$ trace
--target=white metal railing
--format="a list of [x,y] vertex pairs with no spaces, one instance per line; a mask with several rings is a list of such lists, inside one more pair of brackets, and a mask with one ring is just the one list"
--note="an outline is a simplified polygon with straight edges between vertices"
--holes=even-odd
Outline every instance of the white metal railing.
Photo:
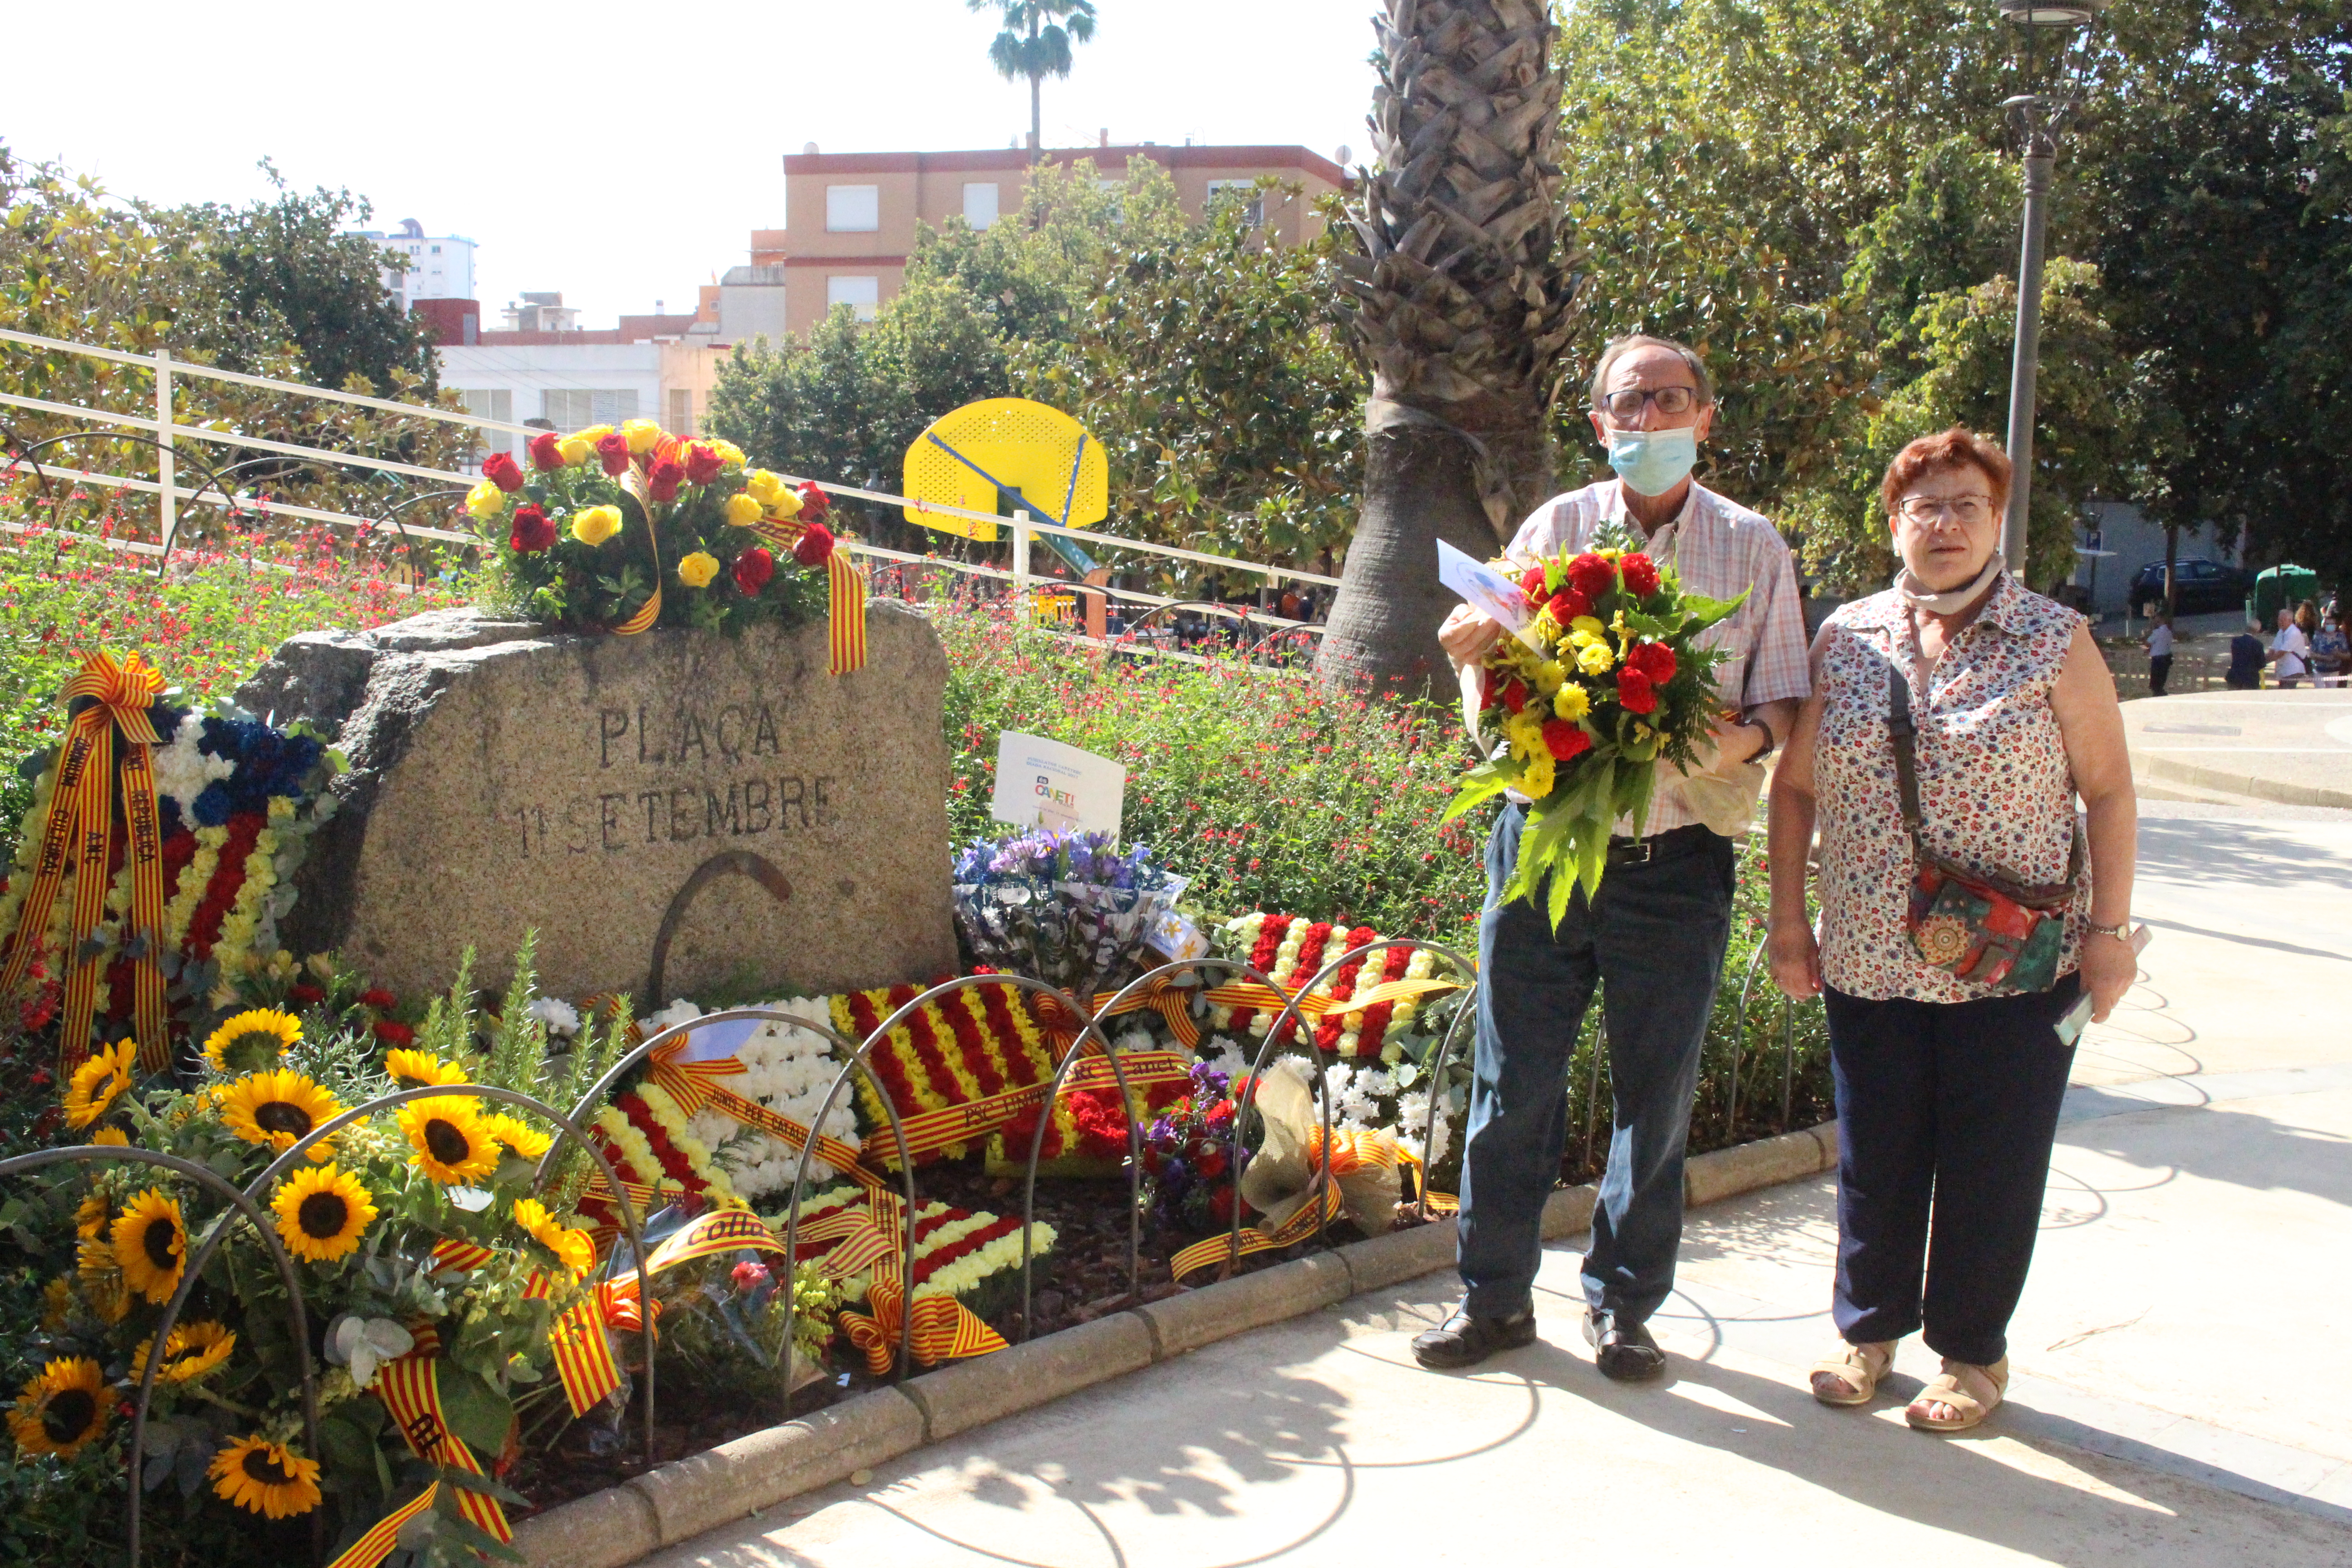
[[[393,526],[407,536],[478,546],[484,539],[476,533],[230,496],[215,484],[190,487],[178,482],[175,446],[182,437],[399,476],[472,486],[479,476],[250,436],[178,420],[173,405],[175,377],[190,376],[379,410],[395,416],[530,437],[544,432],[537,427],[463,413],[227,371],[175,358],[162,348],[144,355],[0,328],[0,342],[74,354],[140,367],[155,376],[152,417],[0,392],[0,405],[150,433],[157,444],[157,478],[152,480],[59,466],[55,471],[85,484],[157,495],[163,537],[158,553],[167,558],[174,543],[181,502],[288,515],[368,531]],[[1038,582],[1063,586],[1063,579],[1037,577],[1028,563],[1031,533],[1056,535],[1101,548],[1138,552],[1262,578],[1271,584],[1287,581],[1337,586],[1339,579],[1301,570],[1037,521],[1020,512],[1014,519],[788,473],[788,480],[814,482],[828,493],[929,514],[1013,527],[1011,572],[937,557],[915,557],[853,540],[843,545],[858,555],[934,565],[975,575],[1007,578],[1015,595],[1025,596]],[[1090,590],[1155,605],[1173,602],[1129,590],[1105,587]]]

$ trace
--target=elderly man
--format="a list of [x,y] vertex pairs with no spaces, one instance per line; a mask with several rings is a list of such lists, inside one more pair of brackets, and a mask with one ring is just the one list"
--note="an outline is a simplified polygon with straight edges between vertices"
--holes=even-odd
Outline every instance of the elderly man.
[[[1412,1342],[1423,1365],[1461,1368],[1536,1338],[1531,1288],[1540,1259],[1540,1218],[1563,1154],[1568,1066],[1596,982],[1603,982],[1615,1123],[1582,1272],[1589,1339],[1602,1373],[1622,1381],[1655,1376],[1664,1359],[1644,1323],[1670,1293],[1681,1231],[1685,1146],[1698,1064],[1727,937],[1736,865],[1729,833],[1752,817],[1764,760],[1789,732],[1808,687],[1806,636],[1789,549],[1768,520],[1697,484],[1689,477],[1715,412],[1710,381],[1699,356],[1680,343],[1636,335],[1608,343],[1592,375],[1591,421],[1619,478],[1555,498],[1525,521],[1507,553],[1521,562],[1624,538],[1675,569],[1687,588],[1716,598],[1748,595],[1740,611],[1705,635],[1728,655],[1717,670],[1720,715],[1700,763],[1707,778],[1662,777],[1640,838],[1622,822],[1596,898],[1576,895],[1559,930],[1528,900],[1501,900],[1527,816],[1524,804],[1506,805],[1487,847],[1488,902],[1481,921],[1476,1057],[1461,1198],[1458,1262],[1468,1294],[1444,1323]],[[1465,605],[1447,619],[1439,638],[1459,671],[1473,671],[1502,628]]]

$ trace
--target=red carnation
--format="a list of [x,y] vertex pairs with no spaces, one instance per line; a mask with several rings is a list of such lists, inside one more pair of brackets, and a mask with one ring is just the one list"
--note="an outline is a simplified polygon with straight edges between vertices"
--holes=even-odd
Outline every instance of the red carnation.
[[794,558],[803,567],[814,568],[825,563],[832,554],[835,545],[835,536],[824,524],[811,521],[792,546]]
[[1629,666],[1621,669],[1618,675],[1617,694],[1619,703],[1625,710],[1637,714],[1646,715],[1654,711],[1657,705],[1657,698],[1650,677],[1637,667]]
[[652,500],[658,504],[667,504],[675,500],[679,489],[687,479],[687,468],[674,458],[664,457],[656,459],[650,468],[646,476],[647,493]]
[[1567,570],[1570,586],[1590,600],[1596,600],[1616,585],[1617,568],[1606,559],[1594,553],[1587,552],[1577,556],[1570,563]]
[[764,548],[755,545],[741,552],[735,559],[732,569],[733,578],[740,591],[748,595],[756,595],[773,576],[775,566],[772,553]]
[[1563,720],[1554,719],[1543,724],[1541,731],[1547,749],[1557,761],[1569,761],[1591,748],[1591,739],[1580,726]]
[[534,467],[541,471],[556,471],[565,465],[560,450],[560,438],[554,432],[544,432],[532,437],[529,443],[529,449]]
[[1492,670],[1482,668],[1479,677],[1479,707],[1481,711],[1492,709],[1500,700],[1496,683]]
[[502,492],[511,493],[520,489],[524,482],[524,476],[512,456],[505,451],[490,453],[483,461],[482,469],[484,477],[495,483]]
[[1514,678],[1504,682],[1501,694],[1504,705],[1515,715],[1522,711],[1527,701],[1528,689],[1523,681]]
[[815,481],[805,481],[794,490],[802,504],[801,518],[812,523],[828,515],[831,503],[829,495]]
[[1660,584],[1657,567],[1647,554],[1636,552],[1624,556],[1619,564],[1626,589],[1638,598],[1645,598],[1657,591]]
[[688,481],[698,486],[708,484],[719,476],[724,466],[724,459],[717,450],[706,443],[696,442],[687,447],[685,458],[686,475]]
[[1520,585],[1523,595],[1531,602],[1539,601],[1545,597],[1547,590],[1546,569],[1539,565],[1528,568],[1520,580]]
[[1677,669],[1677,661],[1673,650],[1663,643],[1644,641],[1626,654],[1626,663],[1644,675],[1654,685],[1663,686],[1673,679]]
[[415,1038],[415,1031],[411,1026],[389,1020],[376,1022],[373,1026],[373,1034],[389,1047],[401,1047],[411,1045]]
[[1591,606],[1589,597],[1571,589],[1564,589],[1549,599],[1548,606],[1555,621],[1561,626],[1567,626],[1579,617],[1591,614]]
[[553,544],[557,536],[556,527],[539,506],[525,502],[517,508],[513,517],[509,537],[509,547],[519,552],[532,552],[545,550]]
[[617,430],[604,436],[598,440],[596,447],[604,471],[609,476],[617,477],[627,470],[631,463],[631,457],[626,437]]

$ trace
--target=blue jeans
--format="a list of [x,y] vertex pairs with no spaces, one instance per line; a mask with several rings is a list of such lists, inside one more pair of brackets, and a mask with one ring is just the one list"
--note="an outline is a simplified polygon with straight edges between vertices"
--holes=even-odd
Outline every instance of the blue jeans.
[[1488,900],[1480,925],[1481,990],[1456,1255],[1473,1313],[1510,1317],[1529,1305],[1541,1253],[1540,1218],[1564,1152],[1568,1067],[1597,981],[1602,983],[1613,1096],[1613,1130],[1581,1277],[1588,1303],[1639,1323],[1670,1294],[1682,1227],[1685,1149],[1699,1060],[1727,943],[1736,868],[1731,841],[1700,828],[1655,840],[1657,859],[1610,866],[1592,902],[1578,892],[1557,932],[1528,900],[1498,898],[1516,861],[1526,808],[1507,805],[1487,846]]

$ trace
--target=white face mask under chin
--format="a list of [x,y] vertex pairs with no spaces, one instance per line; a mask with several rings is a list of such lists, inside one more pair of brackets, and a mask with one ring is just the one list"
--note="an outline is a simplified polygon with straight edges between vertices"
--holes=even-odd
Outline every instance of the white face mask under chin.
[[1990,555],[1982,570],[1971,582],[1940,592],[1928,589],[1906,566],[1898,569],[1893,586],[1910,605],[1937,615],[1950,615],[1965,608],[1998,579],[2005,566],[2002,555],[1997,549]]

